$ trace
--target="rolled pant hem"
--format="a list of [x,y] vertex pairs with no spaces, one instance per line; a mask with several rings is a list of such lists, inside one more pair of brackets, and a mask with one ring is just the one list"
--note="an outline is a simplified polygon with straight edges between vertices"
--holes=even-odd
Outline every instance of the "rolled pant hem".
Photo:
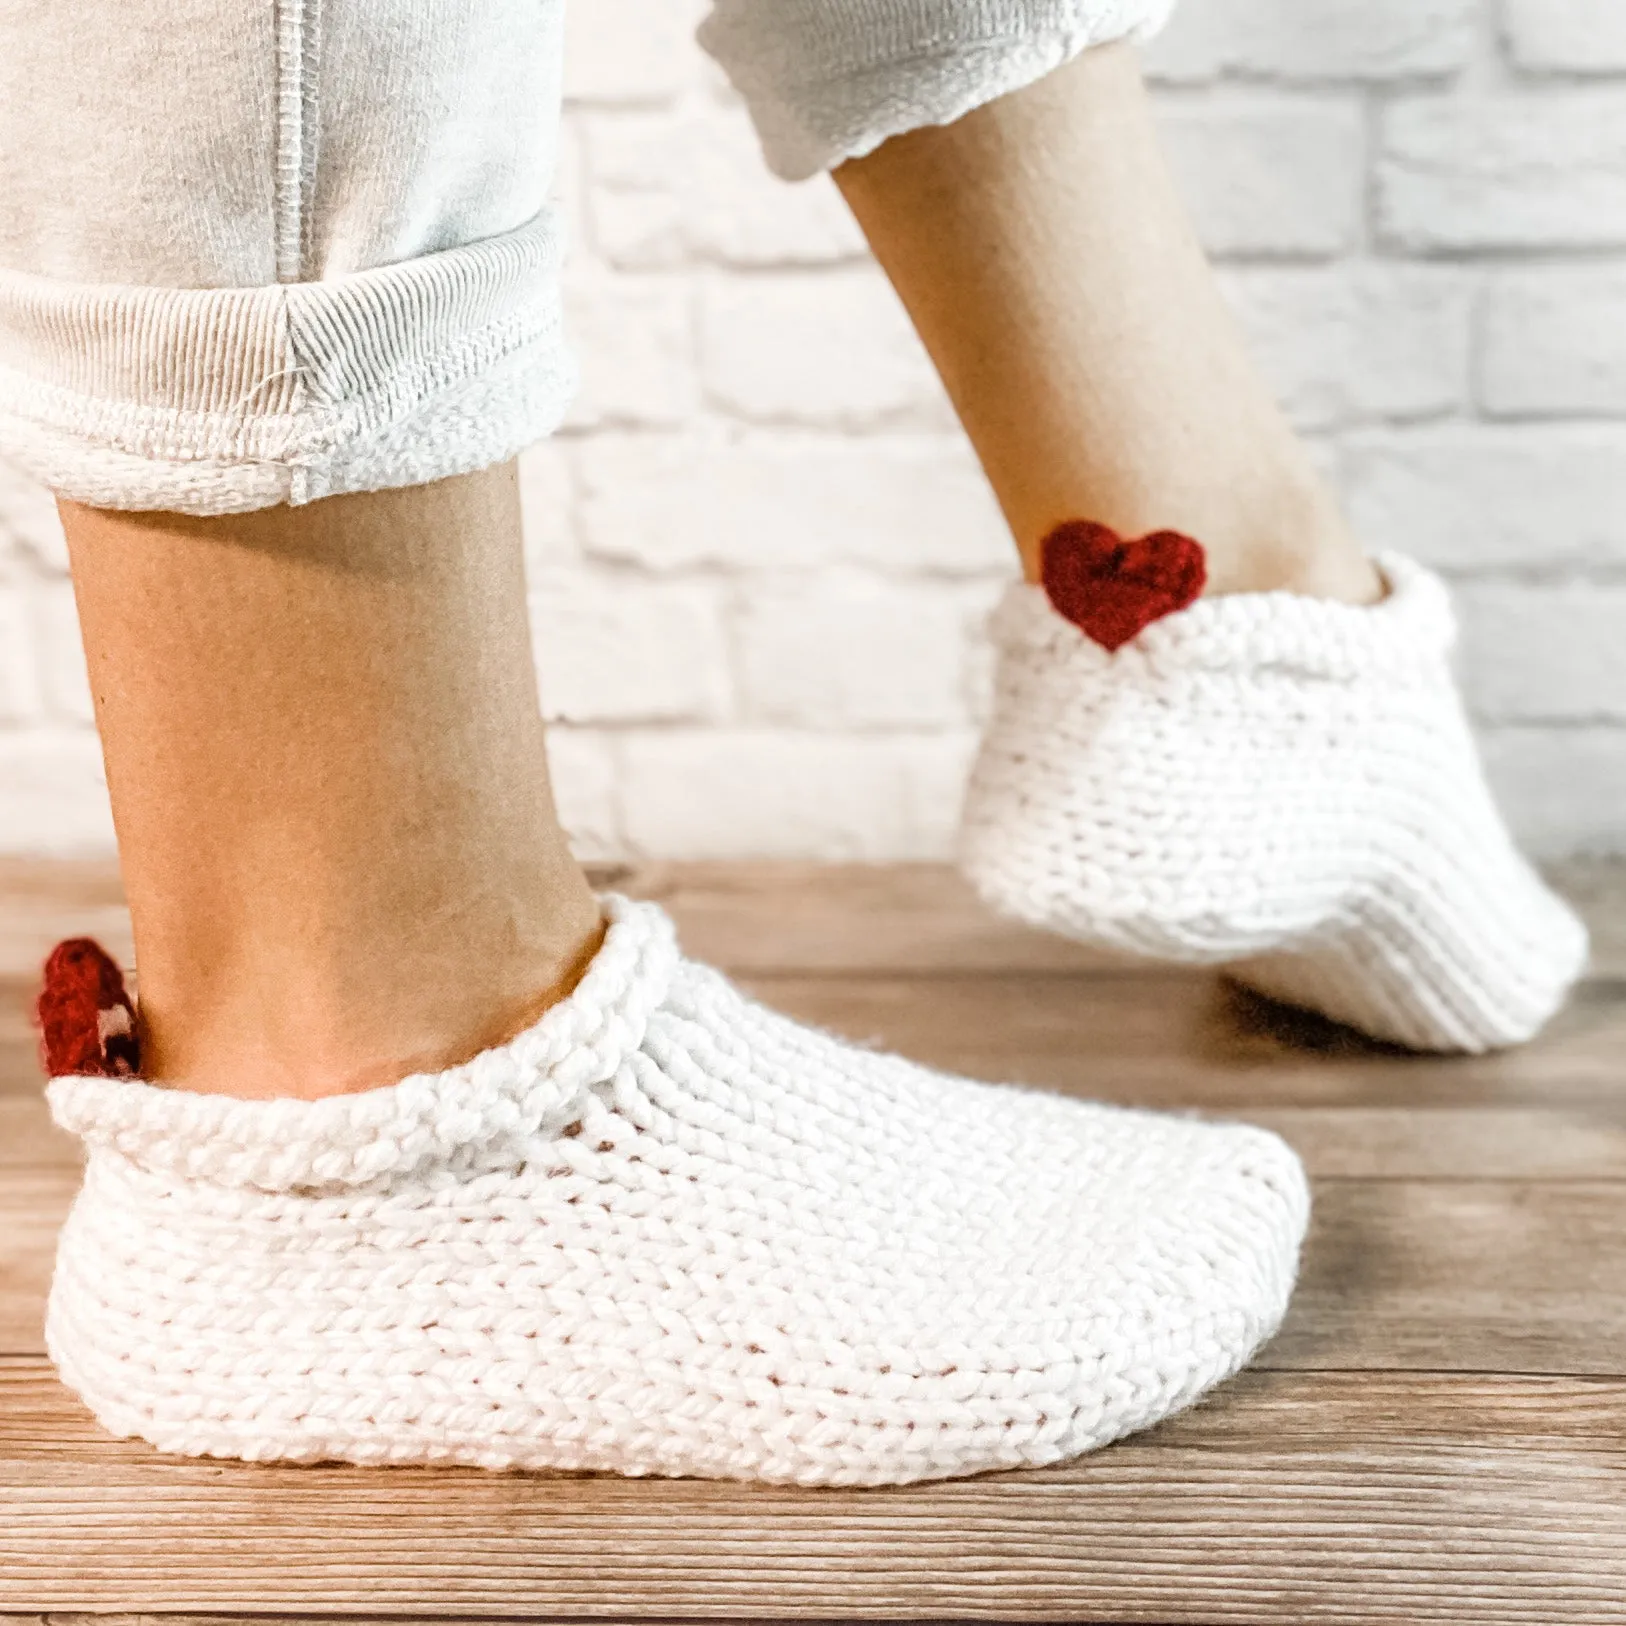
[[[700,31],[700,42],[722,63],[750,110],[770,169],[784,181],[804,180],[873,151],[891,137],[916,129],[951,124],[986,103],[1036,82],[1090,48],[1125,39],[1146,40],[1161,31],[1173,9],[1174,0],[1017,0],[1018,8],[1028,14],[1021,26],[950,40],[930,40],[862,64],[833,64],[827,73],[809,75],[793,72],[785,50],[755,50],[753,41],[719,25],[715,15]],[[905,23],[913,12],[912,0],[899,0]],[[894,32],[905,26],[893,19]]]
[[216,514],[312,500],[333,494],[428,482],[502,461],[558,426],[575,383],[559,309],[560,233],[550,213],[503,237],[326,282],[202,290],[86,286],[0,272],[0,441],[10,458],[62,495],[106,507]]

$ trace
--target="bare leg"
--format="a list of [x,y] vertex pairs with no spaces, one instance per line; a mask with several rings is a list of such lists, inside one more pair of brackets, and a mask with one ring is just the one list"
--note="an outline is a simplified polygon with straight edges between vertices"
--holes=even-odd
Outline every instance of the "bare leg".
[[[884,1483],[1059,1461],[1155,1421],[1243,1363],[1281,1321],[1308,1213],[1295,1154],[1271,1134],[968,1085],[771,1017],[682,953],[657,905],[612,903],[607,929],[552,819],[523,608],[513,470],[220,522],[66,510],[141,959],[148,1080],[65,1072],[50,1087],[56,1121],[85,1140],[90,1174],[63,1235],[48,1313],[49,1345],[65,1380],[112,1429],[188,1455],[710,1475],[806,1484]],[[518,1029],[584,971],[558,1019],[460,1070],[341,1099],[315,1099],[465,1059]],[[1021,1363],[1037,1324],[1064,1358]]]
[[963,868],[995,907],[1074,937],[1164,958],[1224,965],[1257,989],[1415,1048],[1477,1051],[1528,1039],[1555,1011],[1585,960],[1585,930],[1519,857],[1484,785],[1449,667],[1451,623],[1443,585],[1396,555],[1379,578],[1253,368],[1164,167],[1135,55],[1124,45],[1106,45],[948,125],[915,127],[835,170],[840,185],[914,318],[999,497],[1032,581],[1047,533],[1068,518],[1105,522],[1126,535],[1173,527],[1205,546],[1211,595],[1288,589],[1270,602],[1199,604],[1128,660],[1106,660],[1091,628],[1060,637],[1057,610],[1073,618],[1080,604],[1013,592],[996,617],[995,707],[970,782],[959,850]]
[[315,1096],[364,1089],[455,1063],[511,1036],[570,987],[600,938],[597,904],[557,825],[548,782],[522,582],[517,484],[512,464],[435,484],[217,519],[108,512],[62,503],[138,950],[145,1075],[171,1084],[244,1096]]
[[1133,49],[1112,44],[947,126],[914,130],[835,170],[836,179],[915,322],[990,478],[1033,580],[1040,539],[1061,520],[1088,517],[1130,534],[1167,526],[1194,534],[1207,550],[1211,593],[1283,588],[1364,603],[1381,595],[1378,579],[1248,358],[1163,161]]

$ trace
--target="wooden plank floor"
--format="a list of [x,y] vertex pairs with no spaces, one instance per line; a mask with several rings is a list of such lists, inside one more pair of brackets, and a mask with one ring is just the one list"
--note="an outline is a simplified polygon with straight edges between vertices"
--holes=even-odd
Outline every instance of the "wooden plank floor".
[[688,944],[791,1013],[939,1065],[1106,1099],[1246,1117],[1275,1127],[1300,1149],[1316,1180],[1316,1214],[1300,1289],[1284,1330],[1251,1371],[1181,1418],[1067,1468],[893,1491],[805,1492],[708,1483],[184,1462],[106,1438],[52,1376],[39,1331],[54,1234],[78,1177],[74,1147],[46,1121],[26,1009],[35,965],[55,937],[88,929],[128,951],[115,880],[102,867],[0,864],[0,1620],[90,1610],[181,1617],[934,1619],[938,1621],[1626,1623],[1626,870],[1575,869],[1561,878],[1595,923],[1594,974],[1548,1035],[1510,1056],[1442,1061],[1402,1056],[1230,992],[1209,978],[1127,966],[991,921],[944,872],[742,866],[634,871],[617,884],[668,903]]

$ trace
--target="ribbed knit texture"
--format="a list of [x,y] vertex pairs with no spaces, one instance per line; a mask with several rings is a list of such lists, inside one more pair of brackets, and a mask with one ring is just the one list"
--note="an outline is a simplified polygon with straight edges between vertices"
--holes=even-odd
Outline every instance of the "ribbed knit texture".
[[558,274],[563,252],[560,222],[552,210],[504,237],[330,280],[222,290],[76,284],[0,270],[0,448],[55,492],[102,506],[215,514],[441,479],[503,461],[558,425],[574,386],[574,367],[563,339]]
[[87,1142],[87,1182],[64,1229],[47,1328],[60,1371],[110,1429],[180,1453],[367,1463],[440,1461],[829,1484],[884,1484],[1059,1461],[1159,1420],[1238,1368],[1278,1324],[1292,1284],[1308,1199],[1297,1159],[1274,1135],[970,1083],[842,1044],[753,1005],[718,974],[683,958],[659,909],[610,899],[607,941],[574,994],[513,1043],[448,1072],[322,1103],[232,1101],[125,1080],[62,1077],[49,1087],[56,1119]]
[[1033,83],[1087,49],[1128,37],[1144,40],[1160,30],[1173,12],[1172,0],[901,0],[717,0],[698,32],[699,41],[722,65],[750,111],[771,169],[786,180],[803,179],[870,152],[894,134],[952,122],[989,101]]
[[1077,939],[1176,961],[1225,965],[1243,984],[1400,1044],[1424,1050],[1477,1052],[1526,1040],[1551,1016],[1586,962],[1585,928],[1518,854],[1491,799],[1449,664],[1455,628],[1444,583],[1409,559],[1387,554],[1379,561],[1391,591],[1382,603],[1363,608],[1282,592],[1217,597],[1156,622],[1111,656],[1055,612],[1039,588],[1015,586],[994,617],[1000,655],[995,712],[972,775],[962,832],[961,863],[983,897],[1005,912]]

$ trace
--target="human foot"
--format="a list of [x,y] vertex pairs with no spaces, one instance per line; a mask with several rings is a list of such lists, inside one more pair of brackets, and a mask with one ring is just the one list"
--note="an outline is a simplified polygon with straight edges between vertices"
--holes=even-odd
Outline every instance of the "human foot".
[[1071,937],[1170,960],[1224,965],[1239,982],[1394,1042],[1423,1050],[1477,1052],[1529,1039],[1553,1013],[1585,963],[1586,931],[1517,853],[1492,802],[1447,661],[1454,625],[1444,584],[1411,561],[1388,554],[1379,560],[1389,591],[1382,603],[1362,608],[1279,591],[1207,598],[1151,623],[1112,654],[1060,616],[1039,587],[1014,587],[994,618],[1000,661],[995,709],[969,788],[960,852],[967,875],[994,907]]
[[1291,1287],[1308,1201],[1297,1159],[1274,1135],[970,1083],[839,1043],[750,1003],[721,976],[682,957],[658,908],[611,899],[607,940],[576,990],[522,1037],[455,1070],[323,1102],[230,1100],[114,1077],[58,1077],[49,1088],[55,1116],[90,1148],[85,1185],[64,1230],[47,1325],[52,1357],[107,1427],[175,1452],[266,1459],[465,1463],[842,1484],[903,1482],[1060,1461],[1155,1422],[1236,1370],[1277,1326]]

